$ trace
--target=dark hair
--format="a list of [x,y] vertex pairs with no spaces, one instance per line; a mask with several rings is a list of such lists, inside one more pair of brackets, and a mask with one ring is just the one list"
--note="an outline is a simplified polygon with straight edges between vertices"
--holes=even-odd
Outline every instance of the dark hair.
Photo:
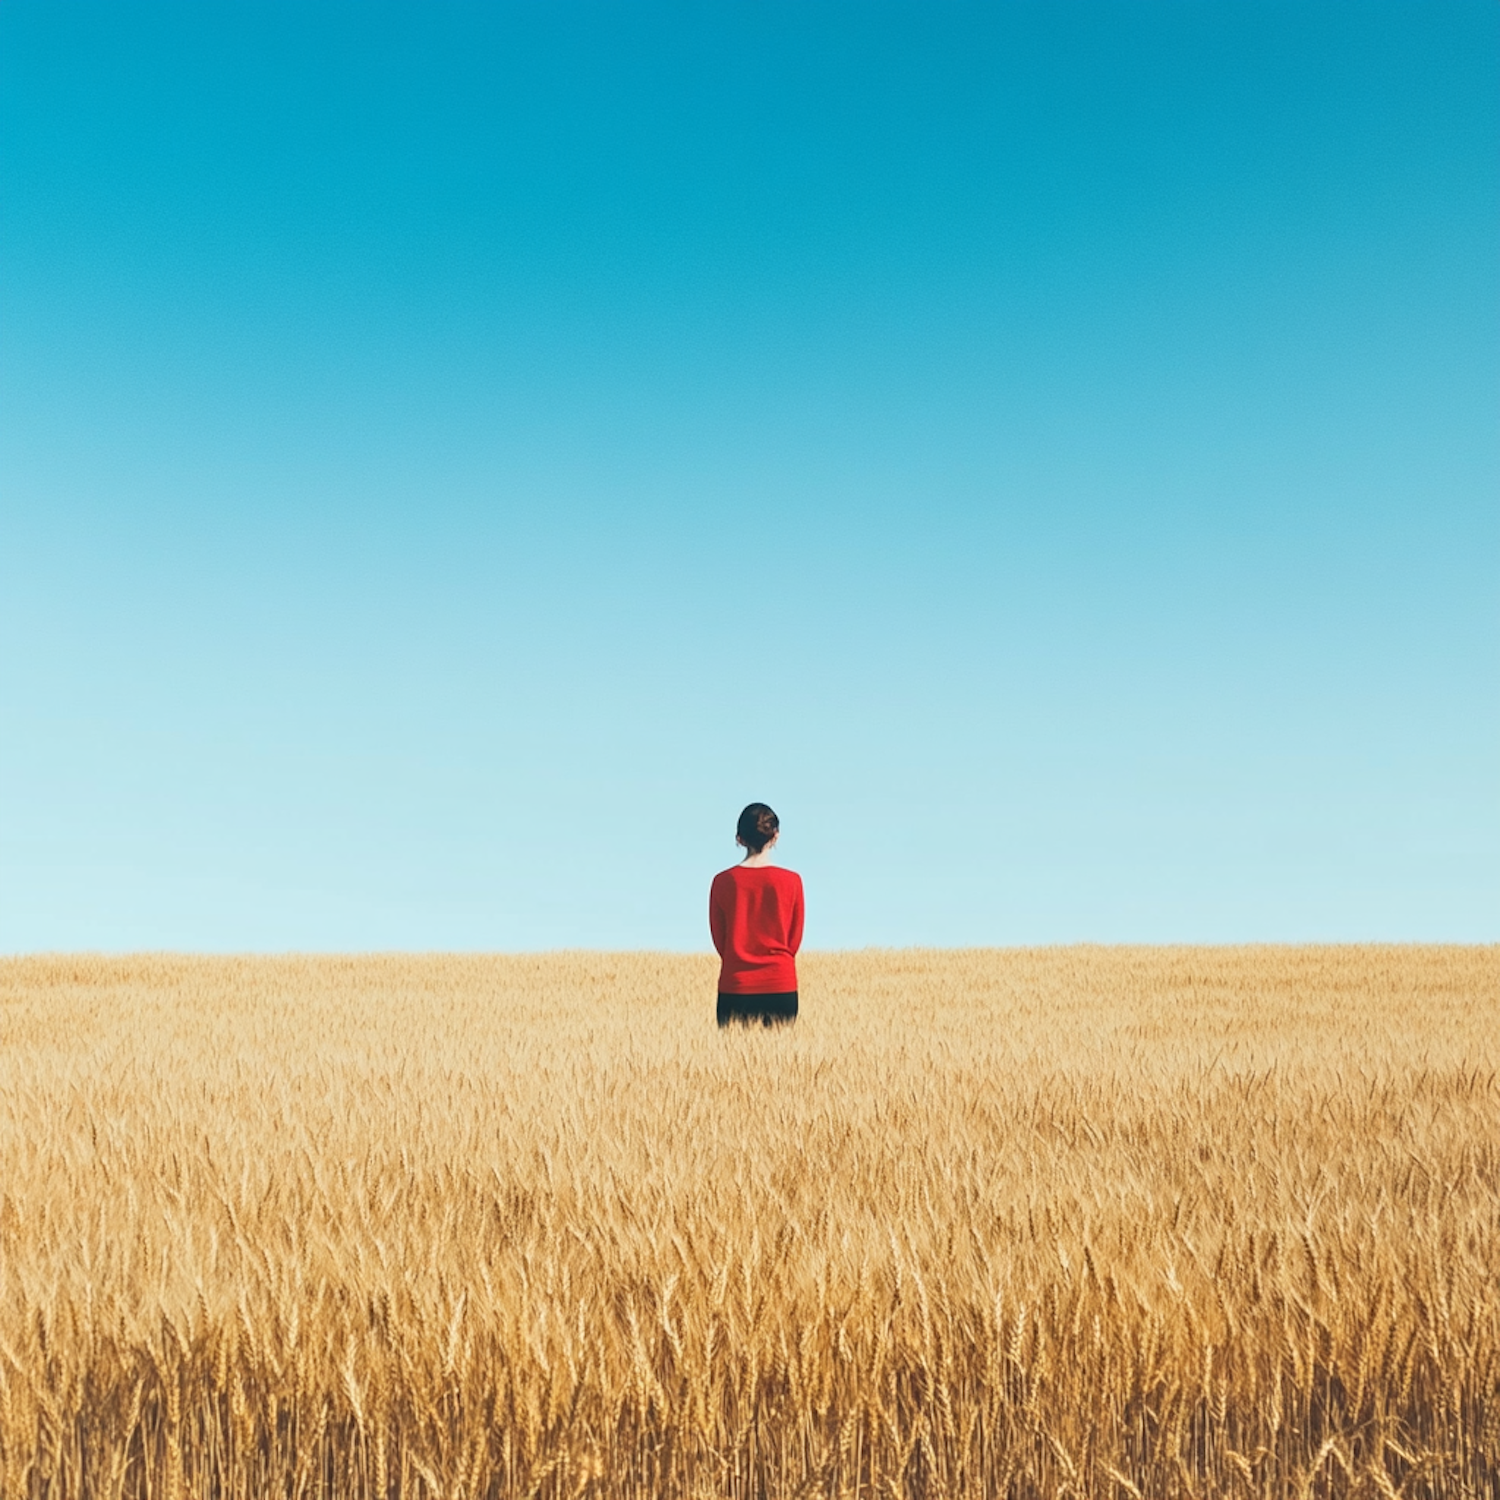
[[767,804],[756,802],[746,806],[739,816],[737,827],[737,837],[751,853],[758,854],[779,830],[779,818]]

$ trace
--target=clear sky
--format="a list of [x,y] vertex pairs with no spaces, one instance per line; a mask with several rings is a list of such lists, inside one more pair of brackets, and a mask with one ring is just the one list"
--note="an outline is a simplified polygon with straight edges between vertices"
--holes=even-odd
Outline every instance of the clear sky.
[[868,3],[164,4],[10,0],[0,10],[0,949],[706,948],[706,892],[746,800],[769,800],[809,892],[808,945],[1500,938],[1500,6],[1475,4]]

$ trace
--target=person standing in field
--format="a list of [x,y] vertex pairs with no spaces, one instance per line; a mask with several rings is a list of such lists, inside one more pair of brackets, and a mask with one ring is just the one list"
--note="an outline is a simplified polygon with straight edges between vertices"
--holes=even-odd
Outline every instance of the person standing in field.
[[774,811],[764,803],[751,803],[740,813],[735,841],[746,851],[741,863],[715,876],[710,890],[709,921],[714,945],[721,958],[717,1008],[717,1021],[721,1028],[733,1021],[768,1025],[794,1022],[798,1012],[798,985],[795,960],[803,936],[804,910],[802,881],[796,872],[770,865],[769,856],[779,837],[779,821]]

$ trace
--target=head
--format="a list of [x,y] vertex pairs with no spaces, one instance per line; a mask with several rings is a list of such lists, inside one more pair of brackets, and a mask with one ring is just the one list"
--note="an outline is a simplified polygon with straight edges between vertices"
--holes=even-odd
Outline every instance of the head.
[[752,854],[759,854],[775,839],[779,831],[779,821],[774,811],[767,804],[755,802],[747,805],[738,817],[736,841]]

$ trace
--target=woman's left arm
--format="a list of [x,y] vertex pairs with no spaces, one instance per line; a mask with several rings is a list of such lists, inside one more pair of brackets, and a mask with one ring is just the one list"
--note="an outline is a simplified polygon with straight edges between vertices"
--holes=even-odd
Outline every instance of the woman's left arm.
[[717,879],[711,884],[709,907],[709,923],[711,935],[716,952],[722,957],[724,953],[725,943],[727,936],[727,921],[719,900],[719,883]]

